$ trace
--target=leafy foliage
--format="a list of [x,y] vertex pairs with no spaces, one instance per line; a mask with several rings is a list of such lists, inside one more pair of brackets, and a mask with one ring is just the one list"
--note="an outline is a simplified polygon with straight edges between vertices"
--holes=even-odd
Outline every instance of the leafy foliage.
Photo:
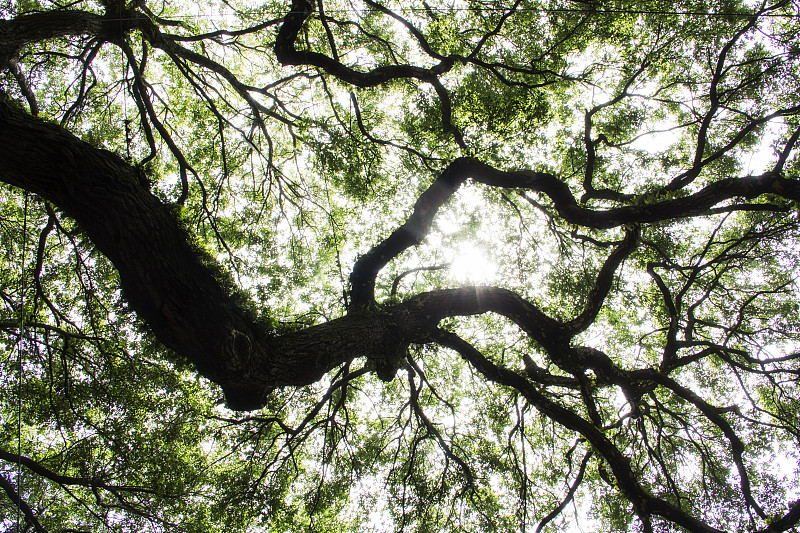
[[[0,143],[13,147],[12,116],[66,130],[101,154],[113,151],[182,226],[195,258],[263,339],[246,338],[247,347],[309,337],[342,319],[367,324],[320,340],[319,353],[346,346],[314,380],[276,386],[251,413],[231,411],[226,386],[180,350],[166,328],[143,319],[124,287],[123,269],[101,253],[89,225],[112,225],[114,217],[84,221],[57,200],[34,186],[36,172],[0,166],[0,399],[0,528],[4,531],[562,531],[576,526],[613,531],[793,531],[800,519],[800,223],[797,142],[800,137],[800,5],[796,2],[498,2],[292,2],[207,1],[200,4],[146,2],[0,2]],[[268,351],[267,361],[302,367],[309,359]],[[155,274],[162,265],[143,250],[139,271]],[[362,350],[370,331],[391,332]],[[208,326],[224,320],[208,312]]]

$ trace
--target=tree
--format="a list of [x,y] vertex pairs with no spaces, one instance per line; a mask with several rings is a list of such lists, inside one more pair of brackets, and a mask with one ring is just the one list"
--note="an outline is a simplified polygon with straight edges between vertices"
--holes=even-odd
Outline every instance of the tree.
[[207,2],[202,5],[80,0],[68,3],[29,1],[0,6],[0,170],[3,240],[0,329],[4,332],[0,466],[4,530],[65,531],[287,531],[292,530],[559,531],[576,521],[620,531],[793,531],[800,520],[797,465],[800,446],[800,315],[797,141],[800,136],[800,5],[795,2],[482,2],[402,4],[376,1]]

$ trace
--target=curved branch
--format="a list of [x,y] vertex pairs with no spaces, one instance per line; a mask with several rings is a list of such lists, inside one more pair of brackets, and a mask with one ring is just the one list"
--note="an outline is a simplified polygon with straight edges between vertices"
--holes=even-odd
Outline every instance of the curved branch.
[[799,500],[789,504],[789,511],[783,516],[771,522],[769,526],[758,531],[757,533],[778,533],[786,531],[800,523],[800,500]]
[[580,207],[568,186],[554,175],[544,172],[522,171],[501,171],[474,159],[463,158],[455,161],[468,161],[459,165],[466,174],[461,181],[469,177],[477,182],[499,187],[527,189],[544,194],[550,198],[556,211],[569,223],[597,229],[608,229],[629,224],[656,222],[674,218],[683,218],[704,215],[712,207],[725,201],[736,198],[752,199],[764,194],[773,194],[791,200],[800,201],[800,180],[784,178],[771,172],[760,175],[721,179],[692,194],[682,197],[652,202],[643,197],[638,205],[631,205],[601,210]]
[[104,482],[98,478],[80,478],[69,476],[64,476],[45,467],[38,462],[26,456],[16,454],[0,449],[0,459],[10,463],[23,465],[32,472],[40,476],[63,486],[80,486],[95,489],[103,489],[115,492],[122,492],[156,494],[167,497],[174,497],[178,495],[169,495],[151,488],[134,486],[109,484]]
[[693,181],[699,174],[705,163],[704,158],[707,145],[707,135],[713,118],[720,106],[720,100],[717,88],[727,71],[724,67],[728,54],[739,40],[749,31],[754,28],[759,20],[759,16],[775,7],[771,7],[763,10],[751,16],[747,24],[737,31],[731,39],[723,46],[717,59],[709,89],[709,108],[703,118],[697,136],[697,141],[694,160],[691,168],[684,174],[670,184],[669,189],[674,190],[678,189]]
[[437,212],[465,180],[467,176],[460,164],[469,160],[458,160],[450,165],[416,201],[411,216],[387,238],[357,259],[350,276],[351,290],[351,304],[354,309],[368,307],[374,304],[374,288],[378,272],[392,260],[410,247],[420,244],[429,232],[434,218]]
[[350,99],[355,116],[358,128],[362,135],[369,141],[373,143],[385,146],[391,146],[405,151],[416,156],[432,171],[434,170],[429,164],[438,159],[426,155],[411,147],[388,140],[378,138],[373,136],[367,129],[363,121],[361,109],[355,94],[352,90],[350,93]]
[[176,201],[177,205],[183,205],[188,197],[189,189],[187,170],[197,178],[197,173],[186,159],[183,153],[173,139],[166,127],[159,119],[150,99],[145,82],[132,50],[126,40],[120,40],[119,45],[128,60],[128,64],[133,71],[134,81],[134,97],[137,101],[137,105],[146,112],[141,117],[143,122],[150,121],[154,125],[178,163],[181,186],[181,193]]
[[20,91],[27,100],[31,114],[36,117],[39,113],[39,106],[35,96],[25,75],[22,71],[18,62],[14,59],[8,60],[8,68],[16,80],[19,87]]
[[667,332],[662,364],[663,365],[676,360],[677,342],[677,334],[679,325],[678,318],[678,310],[668,288],[661,277],[655,270],[655,266],[662,266],[660,263],[648,262],[646,269],[648,273],[654,281],[662,296],[662,300],[669,316],[669,324]]
[[560,504],[544,518],[540,522],[536,529],[536,533],[539,533],[545,526],[562,512],[572,500],[577,490],[581,484],[589,461],[593,454],[591,450],[585,453],[580,465],[578,473],[566,496]]
[[649,61],[645,59],[634,74],[630,76],[621,91],[609,101],[596,105],[590,110],[585,113],[584,122],[584,143],[586,150],[586,163],[583,181],[583,187],[585,191],[580,201],[584,203],[591,199],[605,199],[618,201],[625,199],[626,195],[609,189],[596,189],[593,184],[594,175],[597,158],[596,146],[600,140],[605,140],[605,135],[601,134],[595,141],[591,137],[591,131],[593,127],[593,116],[607,107],[612,107],[630,95],[628,91],[637,79],[649,66]]
[[291,10],[286,16],[276,38],[274,49],[275,56],[280,63],[287,66],[297,66],[306,65],[316,67],[351,85],[362,88],[378,86],[397,79],[415,79],[431,85],[439,97],[444,130],[453,135],[457,143],[463,149],[467,148],[460,131],[452,124],[452,104],[449,94],[437,76],[450,70],[455,62],[452,58],[445,58],[437,65],[431,68],[424,68],[411,65],[390,65],[380,66],[366,72],[358,71],[322,53],[308,50],[297,50],[295,42],[305,21],[313,11],[314,5],[309,0],[293,0]]
[[435,51],[426,38],[417,28],[406,19],[383,5],[371,0],[365,0],[365,3],[374,9],[389,16],[404,26],[416,40],[423,51],[431,57],[440,61],[444,64],[452,63],[455,57],[446,57]]
[[709,404],[692,391],[682,386],[668,376],[654,370],[649,369],[635,372],[637,375],[646,376],[650,380],[669,389],[676,395],[692,404],[707,418],[721,430],[730,443],[732,455],[739,474],[741,491],[747,504],[757,511],[759,517],[766,518],[764,510],[754,499],[751,492],[749,476],[743,463],[744,444],[728,422],[721,415],[721,410]]
[[377,86],[396,79],[411,78],[430,83],[437,75],[448,70],[453,65],[443,65],[439,68],[429,69],[408,65],[399,65],[381,66],[365,72],[357,71],[321,53],[307,50],[300,51],[296,49],[295,42],[305,21],[314,10],[313,4],[307,0],[293,0],[290,11],[286,16],[276,38],[274,49],[276,57],[281,64],[296,66],[307,65],[317,67],[349,84],[362,88]]
[[17,493],[13,485],[0,473],[0,486],[6,493],[9,498],[22,513],[38,533],[46,533],[46,531],[40,523],[32,510],[25,500]]
[[458,158],[451,163],[418,199],[410,217],[388,237],[357,260],[350,278],[353,304],[356,309],[374,304],[374,289],[377,276],[381,269],[410,247],[420,244],[429,232],[437,211],[467,179],[490,186],[525,189],[541,193],[549,197],[559,215],[568,223],[599,229],[607,229],[627,225],[703,215],[712,207],[724,201],[739,197],[754,198],[763,194],[773,194],[800,202],[800,181],[769,173],[763,175],[724,179],[713,183],[693,194],[683,197],[601,210],[590,209],[579,205],[566,183],[550,173],[529,171],[502,171],[473,158]]
[[588,328],[594,321],[602,307],[603,303],[611,288],[616,271],[624,260],[636,249],[640,234],[639,227],[635,228],[627,232],[621,245],[614,250],[605,261],[589,294],[587,303],[583,311],[575,318],[565,324],[570,336],[574,336]]
[[409,269],[396,276],[392,284],[390,295],[391,299],[396,297],[398,288],[400,283],[405,277],[414,273],[425,271],[434,271],[441,270],[449,268],[450,264],[449,263],[442,265],[425,266]]
[[645,521],[652,515],[660,516],[693,532],[714,533],[721,533],[721,531],[693,517],[666,501],[651,495],[642,488],[627,459],[603,433],[590,422],[568,409],[544,396],[520,375],[492,362],[468,343],[455,334],[440,329],[435,338],[438,343],[457,352],[487,379],[494,382],[517,390],[544,415],[559,424],[582,435],[607,462],[612,470],[622,493],[632,504],[637,514]]
[[800,128],[795,128],[795,130],[787,141],[779,156],[778,160],[773,167],[772,171],[776,173],[781,173],[790,155],[794,149],[800,137]]

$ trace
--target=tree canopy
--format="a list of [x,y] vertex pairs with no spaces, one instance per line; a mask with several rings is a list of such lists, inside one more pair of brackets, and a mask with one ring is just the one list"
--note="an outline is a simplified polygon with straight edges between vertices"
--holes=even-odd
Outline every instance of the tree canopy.
[[0,1],[0,341],[0,528],[4,531],[570,531],[795,531],[800,520],[800,157],[800,2],[732,0],[503,0],[421,1],[336,0],[160,2],[153,0]]

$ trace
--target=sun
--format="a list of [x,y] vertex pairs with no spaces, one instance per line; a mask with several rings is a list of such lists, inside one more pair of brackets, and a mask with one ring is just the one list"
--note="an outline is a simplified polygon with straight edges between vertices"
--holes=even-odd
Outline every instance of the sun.
[[497,266],[492,262],[483,248],[473,243],[462,243],[454,252],[450,261],[450,274],[457,281],[465,283],[488,283],[495,279],[497,272]]

